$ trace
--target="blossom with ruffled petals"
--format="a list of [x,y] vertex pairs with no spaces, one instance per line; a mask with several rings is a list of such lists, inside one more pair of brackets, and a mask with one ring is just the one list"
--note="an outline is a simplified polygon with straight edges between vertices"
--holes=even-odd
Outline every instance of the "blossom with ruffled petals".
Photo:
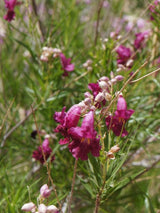
[[131,50],[129,49],[131,48],[128,48],[122,45],[120,45],[117,49],[116,51],[118,55],[117,63],[120,64],[125,65],[126,63],[130,58],[132,54]]
[[123,137],[129,134],[125,128],[125,124],[129,119],[134,112],[134,110],[130,109],[131,110],[127,110],[127,105],[125,99],[121,95],[118,99],[117,105],[117,109],[114,116],[112,115],[111,117],[111,115],[106,118],[106,125],[109,130],[111,129],[114,133],[116,136],[120,136]]
[[62,112],[55,112],[54,117],[55,121],[59,123],[61,123],[56,127],[55,132],[59,133],[57,132],[61,133],[62,136],[64,136],[64,139],[61,139],[59,142],[59,144],[63,145],[64,144],[69,143],[70,139],[70,137],[68,133],[68,130],[72,127],[76,127],[79,121],[81,113],[81,107],[78,105],[74,105],[67,111],[69,112],[65,113],[65,108],[62,109]]
[[[49,139],[47,138],[46,137],[42,144],[42,146],[39,146],[37,150],[34,151],[32,157],[39,161],[43,164],[45,161],[46,158],[46,161],[50,156],[52,152],[52,150],[49,146]],[[53,156],[55,155],[51,156],[51,161],[52,161],[56,158]],[[44,157],[44,155],[45,156],[45,160]]]
[[68,72],[70,72],[74,70],[74,64],[71,63],[71,58],[69,58],[67,59],[63,53],[60,53],[59,55],[61,60],[62,68],[64,71],[63,77],[64,76],[68,76]]
[[91,152],[93,156],[97,157],[100,155],[100,151],[101,147],[99,143],[100,138],[97,138],[97,133],[94,128],[94,113],[95,112],[91,111],[90,112],[86,114],[83,120],[81,127],[73,127],[69,129],[69,133],[72,139],[72,141],[69,145],[69,150],[76,159],[87,160],[88,158],[88,153]]
[[5,14],[4,19],[8,21],[9,22],[10,22],[15,18],[15,14],[14,9],[16,6],[21,4],[22,3],[16,0],[11,0],[7,1],[9,0],[4,0],[5,4],[5,6],[8,10],[6,16]]

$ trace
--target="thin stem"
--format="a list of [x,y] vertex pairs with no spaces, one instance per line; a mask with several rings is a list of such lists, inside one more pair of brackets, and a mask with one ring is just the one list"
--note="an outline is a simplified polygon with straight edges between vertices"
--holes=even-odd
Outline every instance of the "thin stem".
[[[57,194],[56,188],[54,184],[53,180],[51,176],[50,169],[46,160],[46,157],[44,153],[43,148],[42,149],[42,153],[44,160],[47,170],[47,173],[52,186],[55,193],[56,198],[61,212],[62,207]],[[36,118],[35,113],[33,110],[33,108],[31,105],[32,112],[34,119],[38,135],[41,146],[42,144],[42,143],[40,135],[38,126]]]
[[97,14],[97,20],[96,24],[95,37],[94,44],[96,45],[97,44],[98,34],[99,25],[100,17],[101,10],[103,6],[104,0],[103,0],[99,2]]
[[94,213],[98,213],[99,205],[100,207],[101,196],[103,192],[105,185],[106,181],[104,180],[103,184],[98,194],[97,195],[95,204],[95,208]]
[[44,40],[44,38],[45,34],[43,26],[41,21],[38,16],[37,7],[35,0],[32,0],[33,11],[34,11],[36,18],[37,16],[38,24],[41,34],[43,42]]
[[[131,81],[135,76],[142,68],[146,66],[147,63],[148,65],[148,59],[134,72],[130,78],[128,78],[128,79],[124,84],[121,89],[120,88],[119,94],[118,94],[112,99],[110,103],[106,109],[106,110],[103,111],[103,112],[104,116],[103,114],[104,117],[109,110],[114,102],[118,99],[119,95],[126,87]],[[100,121],[102,119],[101,117]]]
[[74,168],[74,172],[72,182],[72,184],[70,196],[68,204],[68,213],[71,213],[71,205],[73,194],[73,193],[75,182],[76,173],[78,161],[76,158]]
[[141,80],[153,74],[158,72],[159,70],[160,72],[160,68],[157,69],[143,76],[138,79],[131,81],[131,83],[135,83],[139,81],[140,80]]

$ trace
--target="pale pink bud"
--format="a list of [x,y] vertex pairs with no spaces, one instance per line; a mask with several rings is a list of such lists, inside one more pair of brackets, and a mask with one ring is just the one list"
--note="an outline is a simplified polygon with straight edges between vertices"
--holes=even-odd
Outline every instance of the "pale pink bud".
[[105,94],[105,99],[106,101],[110,101],[112,98],[112,97],[107,91]]
[[93,95],[90,94],[92,93],[86,92],[84,94],[85,98],[89,98],[93,99]]
[[95,98],[96,103],[97,102],[100,102],[104,100],[104,94],[101,92],[97,94]]
[[94,69],[91,67],[87,67],[88,72],[89,71],[92,71]]
[[88,59],[86,63],[89,65],[91,65],[93,63],[91,59]]
[[104,76],[100,78],[99,81],[103,81],[108,82],[109,80],[109,78],[105,76]]
[[47,213],[57,213],[58,212],[58,208],[56,206],[52,205],[51,205],[47,207]]
[[82,101],[77,105],[80,106],[81,110],[81,113],[85,113],[88,109],[88,106],[83,102],[85,101]]
[[114,78],[118,81],[121,81],[125,78],[121,75],[118,75]]
[[108,88],[108,85],[105,81],[101,81],[98,83],[100,87],[104,90]]
[[109,83],[113,84],[117,82],[118,81],[114,78],[110,80]]
[[48,47],[43,47],[42,50],[44,51],[48,51]]
[[112,79],[114,78],[114,74],[112,70],[110,73],[111,80]]
[[51,192],[51,190],[49,189],[47,184],[44,184],[40,189],[40,193],[42,197],[46,198],[50,196]]
[[38,213],[47,213],[47,208],[44,204],[40,204],[38,207]]
[[87,62],[86,64],[85,62],[83,65],[84,68],[87,68],[88,66]]
[[27,211],[32,211],[36,209],[36,205],[32,202],[28,203],[27,203],[22,206],[21,210],[24,211],[29,212]]
[[109,152],[115,153],[119,151],[120,150],[119,145],[116,145],[112,147],[111,148]]
[[40,56],[40,60],[44,62],[48,62],[48,58],[46,56],[42,55]]
[[115,158],[114,154],[111,152],[107,152],[106,156],[107,154],[107,158],[111,159],[112,160],[116,159]]
[[126,64],[126,67],[129,67],[133,65],[133,59],[129,59]]
[[89,98],[85,98],[84,101],[85,104],[89,106],[91,104],[92,100]]

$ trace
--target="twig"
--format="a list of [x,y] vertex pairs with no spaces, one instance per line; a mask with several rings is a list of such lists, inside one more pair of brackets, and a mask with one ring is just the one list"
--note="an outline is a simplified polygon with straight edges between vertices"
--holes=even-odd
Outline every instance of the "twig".
[[133,74],[131,76],[124,84],[118,93],[118,95],[117,95],[112,99],[110,103],[106,109],[106,110],[103,111],[105,117],[106,112],[108,112],[112,105],[118,98],[119,95],[131,81],[140,70],[144,67],[145,67],[148,62],[148,58]]
[[98,34],[99,25],[100,17],[101,10],[103,6],[104,0],[103,0],[99,2],[97,14],[97,20],[96,24],[95,37],[94,44],[96,45],[97,44]]
[[143,79],[153,74],[158,72],[159,70],[160,72],[160,68],[156,69],[156,70],[149,73],[145,75],[138,79],[132,81],[129,83],[133,83],[138,82],[138,81]]
[[39,17],[38,18],[37,6],[35,0],[32,0],[32,2],[33,10],[36,16],[38,21],[38,25],[41,33],[42,39],[44,41],[45,34],[43,26],[41,21]]
[[29,118],[31,114],[36,111],[38,107],[35,107],[33,110],[33,112],[31,110],[26,117],[15,125],[14,127],[7,132],[4,136],[2,141],[1,146],[2,148],[4,146],[5,142],[10,135],[20,126]]
[[76,173],[78,160],[76,158],[74,168],[74,172],[72,182],[71,192],[68,204],[68,213],[71,213],[71,205],[73,194],[73,193],[75,182]]
[[[56,188],[54,184],[53,180],[51,176],[50,169],[46,160],[46,157],[44,153],[43,149],[42,147],[42,152],[45,164],[47,169],[47,173],[50,181],[52,185],[53,189],[55,193],[56,198],[59,206],[61,212],[62,207],[57,194]],[[32,112],[34,119],[38,135],[40,143],[41,146],[42,144],[42,143],[39,130],[36,118],[35,113],[33,110],[33,108],[31,105]]]
[[15,98],[14,98],[8,108],[3,120],[0,128],[0,136],[4,125],[4,123],[5,121],[12,106],[14,102]]
[[94,213],[98,213],[98,211],[100,203],[102,193],[105,186],[106,181],[104,180],[103,184],[98,194],[97,195],[95,204],[95,208]]

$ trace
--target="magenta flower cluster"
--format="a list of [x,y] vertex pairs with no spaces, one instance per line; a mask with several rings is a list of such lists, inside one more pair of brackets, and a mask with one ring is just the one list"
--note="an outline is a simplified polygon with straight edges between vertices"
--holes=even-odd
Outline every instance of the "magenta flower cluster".
[[[88,86],[92,93],[88,92],[85,93],[85,99],[78,104],[74,105],[66,112],[66,107],[63,107],[62,112],[55,112],[54,116],[54,120],[59,123],[55,130],[56,133],[60,133],[63,137],[59,142],[60,145],[68,144],[69,150],[74,158],[84,160],[88,160],[88,153],[91,153],[94,157],[99,157],[101,148],[100,141],[100,137],[97,132],[95,122],[97,113],[102,113],[106,108],[107,103],[112,99],[111,92],[111,87],[119,81],[123,81],[123,76],[120,75],[114,76],[111,71],[111,78],[105,77],[100,78],[97,83],[90,83]],[[105,120],[107,129],[113,131],[115,135],[123,137],[127,135],[128,133],[125,128],[126,123],[134,112],[135,111],[131,109],[127,111],[127,105],[125,100],[123,96],[119,95],[118,99],[117,108],[113,115],[108,116],[108,112],[106,112]],[[82,123],[80,121],[82,117]]]

